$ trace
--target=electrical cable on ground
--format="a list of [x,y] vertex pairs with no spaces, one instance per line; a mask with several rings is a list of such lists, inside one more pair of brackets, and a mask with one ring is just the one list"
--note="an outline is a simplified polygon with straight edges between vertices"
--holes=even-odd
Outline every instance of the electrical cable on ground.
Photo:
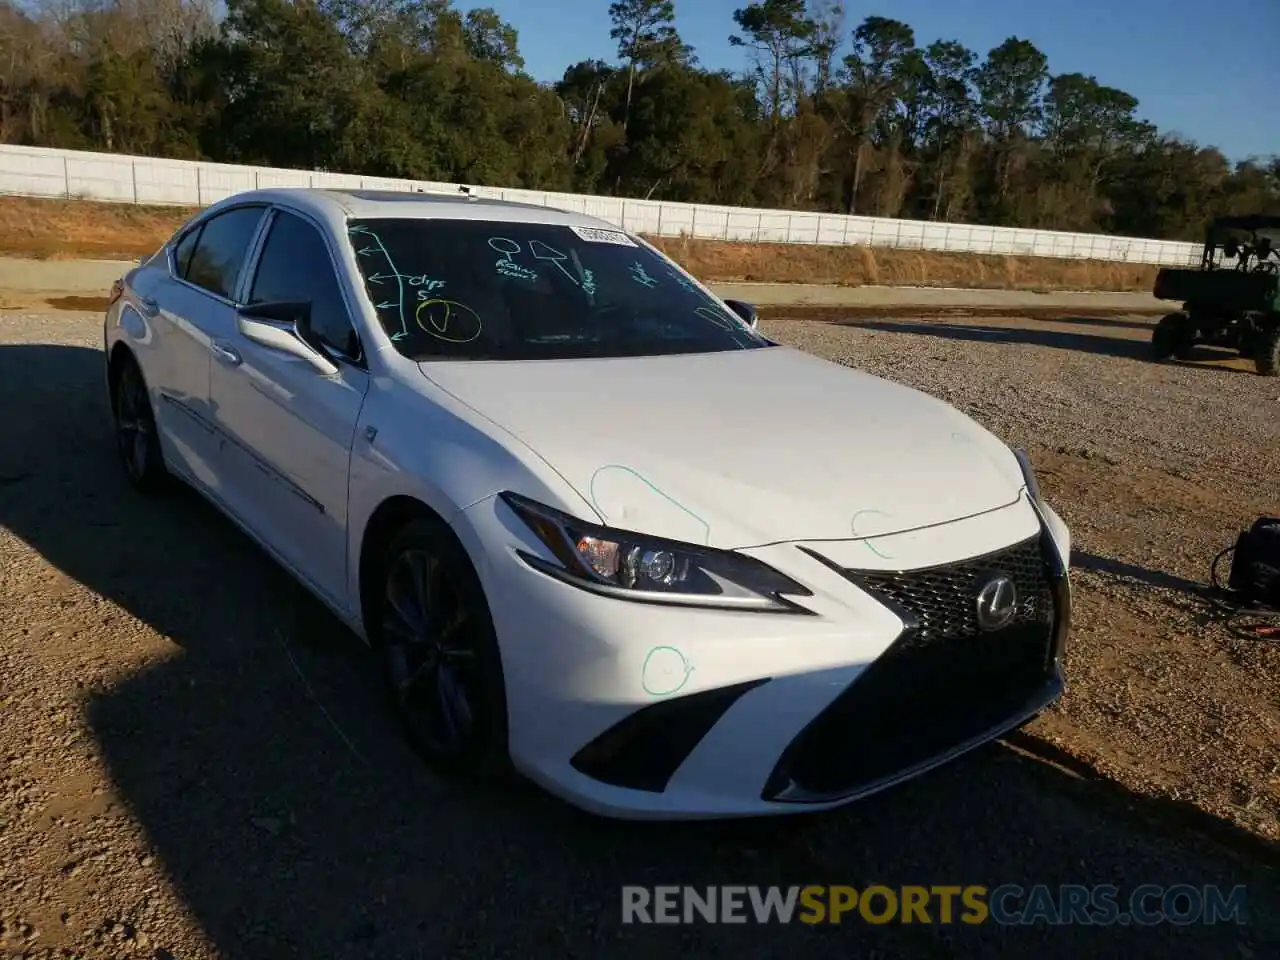
[[1219,552],[1214,558],[1210,566],[1210,584],[1217,596],[1207,597],[1209,603],[1220,618],[1220,622],[1232,633],[1245,639],[1280,638],[1280,610],[1273,609],[1248,600],[1240,593],[1223,584],[1219,576],[1219,568],[1222,561],[1235,553],[1237,545],[1233,544]]

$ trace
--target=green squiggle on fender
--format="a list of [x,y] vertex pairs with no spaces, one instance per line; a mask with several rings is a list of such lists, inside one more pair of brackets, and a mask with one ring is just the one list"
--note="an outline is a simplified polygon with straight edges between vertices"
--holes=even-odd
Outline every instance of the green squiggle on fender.
[[864,509],[855,513],[850,521],[850,530],[855,537],[859,537],[865,546],[882,559],[891,560],[896,559],[892,555],[884,553],[873,544],[873,537],[859,534],[856,529],[858,517],[867,514],[876,514],[888,518],[890,515],[882,511],[874,509]]
[[704,528],[703,541],[704,546],[709,542],[710,526],[705,520],[664,492],[634,469],[622,465],[610,464],[598,468],[593,474],[589,484],[589,494],[592,504],[604,519],[608,520],[608,515],[599,504],[595,491],[596,481],[600,474],[608,470],[620,470],[632,475],[646,485],[654,492],[699,523]]

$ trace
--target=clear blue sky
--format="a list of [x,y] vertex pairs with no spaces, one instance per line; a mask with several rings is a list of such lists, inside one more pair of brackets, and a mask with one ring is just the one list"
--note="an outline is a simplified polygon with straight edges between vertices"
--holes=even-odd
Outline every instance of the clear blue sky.
[[[888,16],[911,24],[921,46],[940,38],[959,40],[981,55],[1012,34],[1034,41],[1048,56],[1051,73],[1093,73],[1100,82],[1126,90],[1140,100],[1139,114],[1159,127],[1220,148],[1232,159],[1280,153],[1280,0],[1237,0],[1215,4],[1200,0],[880,0],[876,3],[845,0],[848,32],[868,14]],[[608,0],[459,0],[458,7],[493,6],[516,27],[527,70],[539,80],[557,80],[567,65],[585,59],[616,60],[616,45],[609,37]],[[728,46],[733,10],[746,5],[746,0],[675,0],[678,30],[708,68],[742,69],[746,51]]]

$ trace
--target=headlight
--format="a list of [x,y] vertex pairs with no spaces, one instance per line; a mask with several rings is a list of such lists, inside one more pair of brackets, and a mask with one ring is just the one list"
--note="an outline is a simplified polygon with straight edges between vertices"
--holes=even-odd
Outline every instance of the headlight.
[[812,596],[812,592],[764,563],[740,554],[590,524],[514,493],[503,492],[500,498],[521,518],[559,561],[560,567],[519,550],[520,557],[536,569],[595,592],[630,600],[775,612],[811,613],[786,600],[784,596]]
[[1013,448],[1013,452],[1019,463],[1030,499],[1037,502],[1041,500],[1040,490],[1028,455],[1023,448]]

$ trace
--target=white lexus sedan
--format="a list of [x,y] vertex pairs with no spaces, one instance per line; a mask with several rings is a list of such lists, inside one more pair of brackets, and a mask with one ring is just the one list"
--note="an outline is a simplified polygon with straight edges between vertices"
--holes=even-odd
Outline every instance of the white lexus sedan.
[[411,741],[433,766],[453,774],[496,774],[509,767],[592,812],[626,818],[696,818],[786,813],[837,806],[927,770],[1024,723],[1060,695],[1070,603],[1068,529],[1041,498],[1027,459],[942,401],[769,341],[748,304],[722,300],[640,238],[590,216],[459,196],[284,188],[240,193],[205,210],[116,284],[105,320],[106,375],[123,468],[139,490],[155,493],[173,476],[198,489],[366,641],[385,664],[389,695]]

